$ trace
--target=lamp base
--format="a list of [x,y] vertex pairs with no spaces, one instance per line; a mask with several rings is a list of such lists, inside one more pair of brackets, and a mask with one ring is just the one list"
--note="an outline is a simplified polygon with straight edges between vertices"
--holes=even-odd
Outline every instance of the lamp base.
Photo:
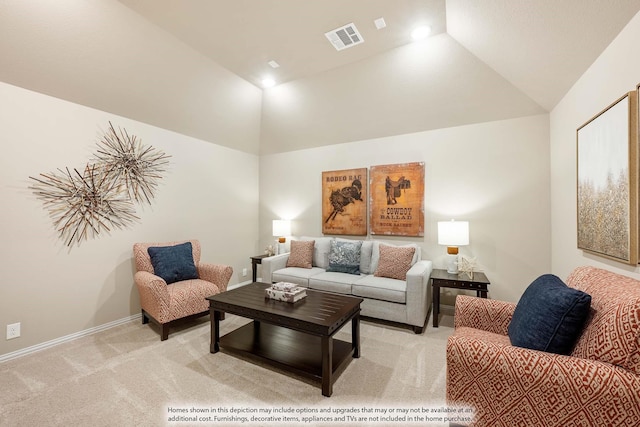
[[448,254],[447,257],[447,273],[452,274],[458,274],[458,255],[456,254]]

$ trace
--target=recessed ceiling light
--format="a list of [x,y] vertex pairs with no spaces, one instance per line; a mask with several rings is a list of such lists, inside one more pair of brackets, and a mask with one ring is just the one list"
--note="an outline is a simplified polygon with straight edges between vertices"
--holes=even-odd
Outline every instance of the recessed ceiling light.
[[262,86],[265,88],[267,88],[275,86],[276,83],[274,79],[270,78],[264,78],[262,81]]
[[280,67],[280,65],[274,60],[270,60],[268,63],[271,67],[275,69],[276,68]]
[[419,40],[424,39],[430,34],[431,30],[430,26],[426,25],[421,26],[417,27],[412,31],[411,35],[414,40]]
[[383,17],[381,17],[373,21],[377,29],[379,30],[386,27],[386,23]]

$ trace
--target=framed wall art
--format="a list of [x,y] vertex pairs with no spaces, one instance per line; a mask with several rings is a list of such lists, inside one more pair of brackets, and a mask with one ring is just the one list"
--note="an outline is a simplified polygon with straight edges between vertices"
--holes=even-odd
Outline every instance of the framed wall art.
[[638,264],[638,102],[637,90],[626,94],[577,129],[577,242],[578,248],[590,253],[633,265]]
[[367,168],[322,172],[322,233],[338,235],[367,235],[367,205],[366,201],[367,189]]
[[424,236],[424,162],[374,166],[370,167],[370,214],[369,225],[371,234],[411,236]]

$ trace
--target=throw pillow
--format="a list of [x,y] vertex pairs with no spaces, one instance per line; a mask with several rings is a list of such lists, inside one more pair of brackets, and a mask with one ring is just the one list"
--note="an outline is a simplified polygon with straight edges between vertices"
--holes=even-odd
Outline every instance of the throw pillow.
[[198,279],[197,269],[194,263],[191,242],[185,242],[185,243],[172,246],[156,247],[149,247],[147,251],[150,256],[155,275],[159,276],[165,280],[167,284],[190,279]]
[[288,258],[286,266],[291,267],[312,268],[312,264],[315,240],[305,241],[299,241],[291,240],[291,246],[290,253]]
[[330,250],[328,258],[329,265],[326,271],[331,272],[339,272],[360,275],[360,262],[362,241],[355,241],[351,242],[332,240],[330,246]]
[[571,351],[578,339],[588,316],[591,302],[591,296],[581,291],[568,287],[561,279],[554,275],[549,274],[540,276],[529,285],[517,304],[511,321],[508,328],[508,334],[512,345],[547,352],[568,355]]
[[415,247],[398,247],[379,244],[379,259],[377,268],[375,271],[374,276],[391,278],[401,280],[406,280],[406,274],[411,267],[413,258],[416,250]]

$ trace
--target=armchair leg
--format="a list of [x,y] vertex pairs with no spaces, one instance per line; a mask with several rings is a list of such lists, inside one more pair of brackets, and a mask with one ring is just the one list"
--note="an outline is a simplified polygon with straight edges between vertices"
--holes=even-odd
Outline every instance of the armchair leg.
[[141,311],[142,317],[142,324],[147,324],[149,321],[149,319],[144,311],[144,310]]
[[161,341],[167,340],[168,339],[169,331],[169,324],[166,323],[161,325]]

